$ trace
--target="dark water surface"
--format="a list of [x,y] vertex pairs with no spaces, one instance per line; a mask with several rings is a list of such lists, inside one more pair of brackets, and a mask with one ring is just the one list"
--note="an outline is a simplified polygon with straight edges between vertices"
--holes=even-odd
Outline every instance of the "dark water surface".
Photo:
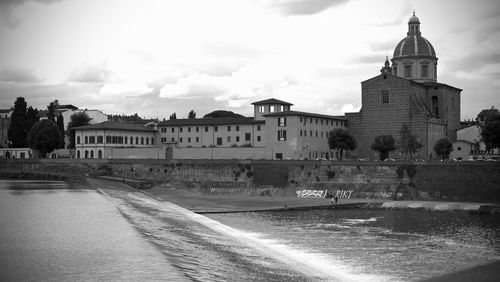
[[466,213],[432,212],[405,210],[337,210],[292,212],[223,214],[206,216],[198,215],[168,202],[162,202],[138,192],[129,192],[100,187],[104,195],[92,190],[72,190],[63,182],[16,182],[0,181],[0,281],[80,281],[84,280],[127,281],[397,281],[412,281],[453,272],[500,259],[500,221],[498,216],[471,215]]

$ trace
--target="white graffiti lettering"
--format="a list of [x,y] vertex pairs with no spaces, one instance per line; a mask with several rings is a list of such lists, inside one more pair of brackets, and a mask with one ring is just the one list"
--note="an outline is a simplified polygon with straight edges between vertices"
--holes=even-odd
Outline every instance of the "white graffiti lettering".
[[298,190],[300,191],[296,191],[297,197],[300,198],[325,198],[328,192],[328,190]]
[[353,191],[354,190],[337,190],[335,196],[336,197],[340,199],[349,199]]

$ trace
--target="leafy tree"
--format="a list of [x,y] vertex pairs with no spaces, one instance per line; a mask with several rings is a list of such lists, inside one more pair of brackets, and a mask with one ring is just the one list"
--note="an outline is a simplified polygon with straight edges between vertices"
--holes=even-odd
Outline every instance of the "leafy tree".
[[453,150],[453,148],[452,144],[449,139],[445,138],[442,138],[437,141],[433,149],[441,158],[442,160],[447,159],[448,159],[450,154]]
[[217,110],[203,116],[203,118],[215,118],[234,117],[243,117],[242,115],[234,113],[235,112],[229,111],[221,110]]
[[485,124],[486,125],[482,128],[481,133],[482,139],[486,146],[486,149],[489,150],[496,148],[500,148],[500,115],[495,115],[497,116],[492,116],[486,119]]
[[374,143],[371,145],[371,149],[379,152],[379,156],[380,160],[384,160],[388,157],[390,152],[396,150],[395,141],[392,135],[379,135],[374,139]]
[[68,124],[69,140],[70,144],[69,142],[68,148],[73,149],[75,148],[75,130],[71,128],[80,126],[87,125],[90,123],[90,119],[88,115],[84,112],[77,112],[70,116],[70,120]]
[[188,114],[188,119],[195,119],[196,117],[196,112],[193,111],[195,110],[191,110]]
[[112,115],[108,115],[108,120],[114,122],[129,122],[140,121],[143,119],[136,113],[132,114],[134,115],[117,115],[119,114]]
[[48,111],[47,116],[48,119],[54,122],[56,122],[55,117],[55,106],[54,102],[51,102],[47,107]]
[[38,121],[31,129],[28,134],[28,141],[30,148],[38,152],[39,157],[45,157],[47,153],[49,153],[60,146],[62,136],[57,126],[53,121],[47,119]]
[[26,117],[26,131],[29,132],[29,131],[35,123],[39,121],[38,112],[38,110],[30,106],[27,110]]
[[10,125],[8,131],[8,139],[10,142],[10,148],[23,148],[27,147],[27,141],[26,118],[26,111],[27,103],[23,97],[18,97],[14,104],[14,108],[13,112],[11,116]]
[[413,154],[419,151],[422,146],[422,145],[418,140],[417,136],[411,133],[411,132],[406,124],[403,124],[403,125],[400,131],[401,140],[400,141],[400,149],[401,153],[408,154],[409,154],[411,159]]
[[172,120],[173,120],[177,119],[175,111],[174,113],[170,115],[169,119]]
[[61,113],[57,117],[57,126],[61,134],[61,138],[60,147],[57,148],[59,149],[63,149],[65,144],[64,138],[65,134],[64,125],[64,119]]
[[340,128],[333,130],[329,133],[328,140],[328,142],[330,149],[338,149],[340,152],[340,160],[342,160],[343,156],[344,150],[353,150],[357,147],[357,143],[354,137],[347,130]]

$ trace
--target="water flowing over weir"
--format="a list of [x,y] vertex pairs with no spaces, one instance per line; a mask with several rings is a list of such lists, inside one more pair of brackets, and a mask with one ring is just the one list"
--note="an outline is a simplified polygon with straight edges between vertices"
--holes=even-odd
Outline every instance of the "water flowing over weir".
[[263,238],[259,233],[242,231],[220,223],[212,219],[197,214],[171,203],[157,200],[142,193],[100,188],[100,191],[107,196],[118,208],[123,215],[149,240],[164,252],[170,262],[184,273],[190,279],[196,281],[368,281],[387,280],[382,277],[350,273],[351,269],[330,257],[289,247],[285,243]]

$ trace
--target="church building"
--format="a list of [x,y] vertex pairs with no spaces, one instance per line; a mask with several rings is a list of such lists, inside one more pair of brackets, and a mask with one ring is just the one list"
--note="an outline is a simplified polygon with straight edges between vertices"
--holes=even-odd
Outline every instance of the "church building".
[[[362,107],[359,113],[346,113],[349,128],[358,142],[358,148],[352,154],[363,158],[377,159],[377,154],[371,148],[375,138],[380,135],[392,135],[398,144],[400,137],[400,131],[403,125],[407,125],[412,134],[416,135],[423,146],[414,156],[420,159],[437,158],[436,154],[433,150],[435,143],[442,138],[447,138],[456,142],[456,130],[460,128],[460,99],[461,89],[442,83],[438,83],[437,72],[438,59],[432,44],[421,35],[420,22],[413,12],[413,16],[409,19],[407,36],[396,45],[391,62],[386,58],[385,64],[378,75],[362,82],[361,101]],[[397,150],[390,153],[390,157],[397,159],[409,158]]]

